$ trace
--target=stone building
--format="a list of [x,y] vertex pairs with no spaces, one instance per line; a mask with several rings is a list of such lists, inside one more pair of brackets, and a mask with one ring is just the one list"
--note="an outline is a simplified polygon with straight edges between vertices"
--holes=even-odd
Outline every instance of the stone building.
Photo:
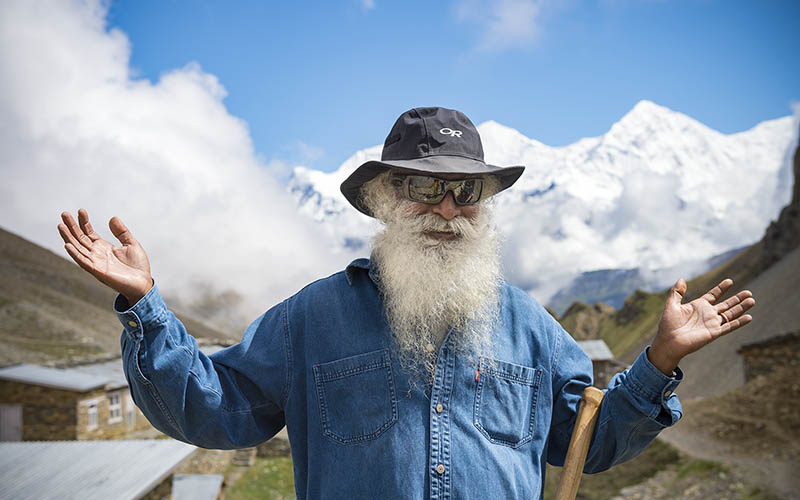
[[151,428],[150,424],[133,402],[127,383],[121,373],[121,365],[118,358],[120,376],[115,375],[112,360],[109,366],[98,365],[94,366],[59,369],[27,364],[21,364],[0,369],[0,441],[77,440],[118,439],[128,436],[132,432]]
[[749,381],[760,375],[765,375],[773,371],[774,367],[792,365],[800,367],[800,331],[793,331],[758,342],[747,344],[739,348],[737,352],[743,356],[744,363],[745,381]]
[[615,359],[604,340],[577,340],[579,346],[588,355],[592,362],[593,366],[594,387],[605,388],[614,375],[628,368],[628,365]]

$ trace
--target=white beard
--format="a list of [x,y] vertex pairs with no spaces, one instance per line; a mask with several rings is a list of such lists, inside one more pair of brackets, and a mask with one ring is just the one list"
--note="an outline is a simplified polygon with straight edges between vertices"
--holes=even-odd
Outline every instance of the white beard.
[[[365,187],[365,202],[386,227],[375,237],[372,256],[379,277],[387,321],[394,335],[395,353],[404,368],[416,378],[431,384],[439,348],[450,330],[450,347],[476,366],[479,356],[492,356],[493,331],[499,318],[498,312],[500,265],[496,232],[490,223],[489,208],[483,205],[478,208],[478,215],[472,220],[460,216],[448,221],[433,213],[419,215],[413,212],[413,203],[397,196],[392,186],[380,178]],[[460,236],[452,240],[438,240],[425,235],[425,231],[447,231]]]

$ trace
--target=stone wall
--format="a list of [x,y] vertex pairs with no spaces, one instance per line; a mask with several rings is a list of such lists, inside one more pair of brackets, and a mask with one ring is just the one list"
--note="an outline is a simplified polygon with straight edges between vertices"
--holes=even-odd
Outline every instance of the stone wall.
[[[86,393],[82,393],[5,380],[0,380],[0,403],[11,404],[20,404],[22,408],[22,437],[23,441],[42,440],[110,440],[123,438],[130,432],[153,428],[138,408],[134,407],[134,418],[132,422],[127,419],[128,387],[110,391],[101,388]],[[120,396],[121,411],[120,418],[110,422],[110,395],[116,393]],[[90,408],[94,403],[97,407],[97,428],[88,429]]]
[[744,345],[737,351],[744,357],[745,373],[745,380],[749,381],[759,376],[771,373],[776,367],[785,366],[794,366],[800,368],[800,331],[774,337],[761,342]]
[[593,370],[594,386],[602,389],[606,388],[611,379],[618,373],[623,371],[629,367],[628,365],[616,360],[593,360]]
[[172,498],[172,490],[173,474],[171,474],[168,476],[147,494],[141,498],[143,500],[167,500]]
[[77,419],[76,412],[78,400],[83,396],[79,393],[5,380],[0,380],[0,403],[20,404],[22,408],[22,439],[27,441],[32,440],[71,440],[76,439],[77,430],[76,425]]

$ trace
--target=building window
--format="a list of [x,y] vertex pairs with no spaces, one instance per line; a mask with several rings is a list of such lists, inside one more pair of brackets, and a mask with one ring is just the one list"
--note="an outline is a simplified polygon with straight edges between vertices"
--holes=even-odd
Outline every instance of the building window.
[[87,430],[92,430],[98,428],[98,422],[97,413],[98,407],[97,403],[90,403],[87,409],[88,421],[87,426]]
[[109,401],[109,416],[108,423],[115,423],[122,420],[121,396],[119,392],[114,393],[110,393],[108,397]]

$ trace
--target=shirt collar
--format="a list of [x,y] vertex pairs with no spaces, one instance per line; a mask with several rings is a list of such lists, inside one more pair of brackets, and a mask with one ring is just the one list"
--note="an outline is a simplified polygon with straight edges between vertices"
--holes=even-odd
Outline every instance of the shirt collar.
[[359,271],[367,271],[370,278],[377,287],[379,283],[378,275],[375,268],[371,266],[371,261],[367,258],[358,258],[350,263],[345,270],[345,274],[349,285],[352,285],[354,277]]

